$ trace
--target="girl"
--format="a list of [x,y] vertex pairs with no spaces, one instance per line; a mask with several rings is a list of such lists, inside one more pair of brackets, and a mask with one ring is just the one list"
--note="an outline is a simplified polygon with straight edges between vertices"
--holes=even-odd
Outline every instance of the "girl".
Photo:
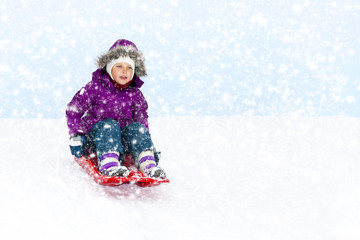
[[66,114],[70,137],[70,149],[72,154],[79,158],[89,150],[96,152],[99,170],[103,175],[128,177],[129,171],[123,164],[125,154],[131,154],[138,169],[150,177],[166,178],[164,170],[157,166],[159,158],[150,136],[148,123],[147,102],[139,88],[143,85],[143,81],[139,78],[147,75],[144,63],[145,60],[135,44],[125,39],[120,39],[113,44],[109,51],[100,56],[97,60],[98,69],[93,73],[91,81],[77,92],[67,107]]

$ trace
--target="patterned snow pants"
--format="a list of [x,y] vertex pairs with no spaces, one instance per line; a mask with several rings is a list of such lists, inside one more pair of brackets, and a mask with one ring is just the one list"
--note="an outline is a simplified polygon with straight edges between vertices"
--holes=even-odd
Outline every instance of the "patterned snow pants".
[[96,153],[97,159],[101,159],[104,154],[112,151],[116,151],[120,153],[120,158],[119,160],[121,164],[124,162],[124,154],[131,154],[134,160],[137,167],[139,166],[138,161],[138,156],[142,151],[151,150],[155,153],[156,165],[159,161],[159,156],[153,144],[150,134],[145,126],[138,122],[133,122],[129,125],[121,128],[118,123],[118,122],[110,118],[96,123],[88,133],[87,138],[91,152]]

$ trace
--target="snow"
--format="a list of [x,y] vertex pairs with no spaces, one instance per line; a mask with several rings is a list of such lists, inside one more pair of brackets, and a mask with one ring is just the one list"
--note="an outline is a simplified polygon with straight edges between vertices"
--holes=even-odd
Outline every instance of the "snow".
[[[356,24],[360,19],[360,4],[358,0],[334,0],[330,1],[316,0],[256,0],[231,0],[224,2],[213,0],[186,0],[178,1],[140,0],[122,3],[116,0],[102,2],[85,0],[45,1],[36,0],[20,1],[3,0],[0,9],[0,89],[6,89],[0,96],[0,118],[61,118],[66,104],[76,92],[91,79],[91,74],[96,68],[95,59],[106,51],[119,37],[134,41],[145,57],[148,76],[142,89],[149,100],[150,113],[153,117],[199,115],[325,116],[343,115],[355,117],[360,117],[359,63],[360,49],[360,29]],[[261,95],[253,89],[261,89]]]
[[132,185],[125,185],[118,187],[107,187],[96,184],[73,160],[69,150],[65,119],[0,119],[0,142],[3,159],[0,171],[0,239],[222,239],[360,239],[360,191],[359,187],[360,123],[359,119],[348,117],[300,117],[294,118],[272,117],[164,117],[150,119],[150,128],[154,142],[162,152],[161,166],[167,171],[171,183],[149,188],[142,188]]
[[[0,239],[160,239],[343,239],[360,239],[359,141],[360,131],[360,70],[359,65],[360,41],[360,4],[358,0],[275,0],[243,1],[187,0],[134,0],[126,3],[115,0],[101,2],[88,0],[42,1],[37,0],[19,1],[3,0],[0,7],[0,147],[3,159],[0,169]],[[150,128],[156,147],[162,151],[162,164],[172,183],[150,188],[141,188],[131,185],[108,187],[97,185],[74,161],[70,154],[64,113],[67,104],[76,92],[91,80],[91,74],[96,68],[95,59],[107,50],[119,37],[133,41],[144,55],[148,73],[142,90],[149,104]]]

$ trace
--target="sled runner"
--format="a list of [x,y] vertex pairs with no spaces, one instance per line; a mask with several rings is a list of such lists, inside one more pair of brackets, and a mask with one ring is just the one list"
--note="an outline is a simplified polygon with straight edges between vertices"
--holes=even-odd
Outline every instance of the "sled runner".
[[129,154],[125,156],[124,166],[128,167],[130,172],[129,176],[125,177],[121,177],[107,176],[101,174],[98,169],[96,163],[96,156],[92,158],[83,156],[79,158],[75,157],[75,161],[98,183],[102,185],[111,186],[119,186],[117,185],[132,183],[142,187],[149,187],[162,184],[160,183],[170,183],[169,179],[153,178],[147,176],[143,173],[139,171],[135,168],[133,160]]

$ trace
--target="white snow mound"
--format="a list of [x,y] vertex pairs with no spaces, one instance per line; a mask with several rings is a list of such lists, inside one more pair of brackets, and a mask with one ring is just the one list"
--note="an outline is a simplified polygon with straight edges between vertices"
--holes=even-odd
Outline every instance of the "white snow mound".
[[150,188],[141,188],[134,185],[123,185],[119,187],[105,187],[97,184],[74,162],[69,150],[67,130],[65,120],[33,119],[0,119],[2,165],[0,169],[0,239],[171,239],[318,239],[360,239],[360,157],[360,119],[344,117],[294,118],[259,117],[169,117],[150,119],[150,130],[156,147],[163,152],[160,164],[166,171],[172,183]]

